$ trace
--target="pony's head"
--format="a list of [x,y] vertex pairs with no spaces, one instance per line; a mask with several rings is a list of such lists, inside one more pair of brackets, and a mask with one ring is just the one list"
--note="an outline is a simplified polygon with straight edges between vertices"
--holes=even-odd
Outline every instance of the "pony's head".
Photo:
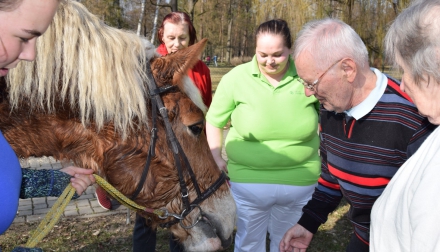
[[[182,186],[187,187],[189,202],[193,202],[199,195],[198,191],[205,192],[214,184],[221,174],[213,159],[203,129],[205,108],[198,90],[186,74],[198,61],[206,43],[206,39],[188,48],[163,57],[159,56],[152,45],[131,32],[115,29],[104,24],[77,2],[66,1],[62,3],[52,25],[39,40],[37,47],[37,59],[33,62],[23,62],[11,72],[8,81],[9,98],[0,103],[0,129],[20,157],[37,156],[53,156],[58,159],[70,159],[78,166],[93,169],[125,195],[132,196],[141,183],[140,191],[135,199],[136,203],[153,209],[166,208],[168,212],[179,215],[185,211],[185,201],[182,195]],[[235,220],[235,205],[227,184],[223,182],[212,195],[203,201],[181,221],[181,225],[174,225],[169,228],[189,251],[212,251],[224,248],[230,244]],[[157,112],[158,117],[153,119],[152,99],[149,95],[166,86],[170,86],[160,96],[166,109],[165,116]],[[164,220],[151,213],[140,212],[153,226],[171,221],[173,217]],[[171,128],[181,147],[176,156],[167,133]],[[140,179],[149,155],[152,160],[144,184]],[[181,162],[182,184],[175,165],[186,158],[181,153],[185,153],[189,163]],[[151,131],[157,132],[156,144],[152,145]],[[158,90],[151,90],[154,81]],[[149,151],[150,147],[154,149],[154,158]],[[195,183],[191,176],[190,167],[192,167]],[[204,215],[200,219],[200,208]],[[165,125],[168,119],[170,128]]]

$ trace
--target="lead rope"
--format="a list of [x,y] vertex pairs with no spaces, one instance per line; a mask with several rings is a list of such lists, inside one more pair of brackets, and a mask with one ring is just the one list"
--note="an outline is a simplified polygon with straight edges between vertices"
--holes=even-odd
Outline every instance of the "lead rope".
[[[74,189],[70,183],[60,196],[33,233],[27,242],[25,247],[30,248],[34,248],[50,231],[58,221],[61,215],[75,193],[75,187]],[[97,181],[95,182],[108,192],[113,198],[117,200],[131,210],[148,212],[153,213],[159,216],[159,218],[165,218],[169,216],[167,211],[164,209],[153,209],[144,207],[137,204],[133,201],[126,197],[110,184],[98,175],[94,174],[93,175]]]
[[75,189],[69,184],[46,215],[27,242],[25,246],[29,248],[34,248],[48,233],[58,221],[65,208],[75,193]]

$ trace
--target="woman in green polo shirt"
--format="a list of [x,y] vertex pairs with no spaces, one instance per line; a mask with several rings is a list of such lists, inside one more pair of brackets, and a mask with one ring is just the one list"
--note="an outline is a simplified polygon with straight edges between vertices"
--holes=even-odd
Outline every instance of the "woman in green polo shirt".
[[[297,222],[302,214],[302,208],[311,197],[320,174],[320,159],[318,155],[319,139],[317,132],[318,122],[319,104],[315,97],[305,97],[303,85],[299,82],[294,63],[290,56],[292,43],[289,27],[284,20],[276,19],[262,23],[256,30],[256,53],[251,62],[237,66],[224,76],[219,84],[207,114],[207,137],[213,155],[220,169],[227,171],[231,180],[231,188],[237,207],[237,231],[235,239],[235,251],[265,251],[266,233],[270,233],[270,251],[278,251],[280,241],[286,231]],[[227,164],[221,157],[223,127],[231,119],[231,126],[225,142],[225,147],[228,158]]]

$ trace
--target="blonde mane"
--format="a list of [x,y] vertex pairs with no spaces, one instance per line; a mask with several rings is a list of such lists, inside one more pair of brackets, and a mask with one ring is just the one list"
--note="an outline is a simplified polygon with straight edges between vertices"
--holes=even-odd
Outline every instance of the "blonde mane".
[[156,55],[154,46],[142,39],[132,32],[120,30],[106,25],[82,5],[74,1],[66,1],[61,3],[53,22],[44,35],[37,41],[37,56],[35,62],[22,62],[8,75],[8,84],[10,92],[10,101],[13,107],[17,107],[21,101],[27,101],[33,110],[44,110],[50,113],[54,111],[54,107],[57,100],[69,105],[73,111],[78,111],[78,115],[83,125],[90,125],[91,121],[100,130],[105,123],[113,122],[116,130],[124,135],[131,129],[141,126],[145,126],[147,122],[147,91],[144,85],[147,80],[145,75],[146,63],[148,59]]

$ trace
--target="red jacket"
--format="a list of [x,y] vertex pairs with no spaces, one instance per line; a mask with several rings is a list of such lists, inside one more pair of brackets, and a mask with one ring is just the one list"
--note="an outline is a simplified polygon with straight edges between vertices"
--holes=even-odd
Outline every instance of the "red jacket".
[[[196,86],[200,92],[205,105],[209,108],[212,100],[212,85],[210,75],[210,71],[203,61],[199,60],[193,68],[189,70],[187,74],[193,81]],[[162,44],[157,48],[157,52],[163,56],[168,54],[165,46],[166,45]]]

